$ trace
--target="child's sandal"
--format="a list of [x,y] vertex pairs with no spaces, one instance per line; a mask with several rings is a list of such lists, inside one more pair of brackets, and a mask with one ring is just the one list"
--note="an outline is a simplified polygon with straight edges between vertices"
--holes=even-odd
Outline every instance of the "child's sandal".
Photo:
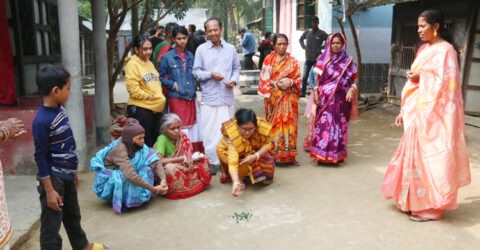
[[91,249],[94,250],[102,250],[109,249],[109,247],[105,245],[98,243],[93,242],[92,244],[93,244]]

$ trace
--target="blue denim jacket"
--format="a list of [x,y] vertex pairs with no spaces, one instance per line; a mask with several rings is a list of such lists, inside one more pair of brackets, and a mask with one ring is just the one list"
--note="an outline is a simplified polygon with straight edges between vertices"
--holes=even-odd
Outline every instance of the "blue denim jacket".
[[[194,61],[194,57],[192,53],[187,50],[187,60],[185,70],[181,60],[177,53],[176,49],[170,49],[162,58],[159,69],[160,78],[162,85],[168,88],[168,97],[190,100],[194,99],[196,96],[196,82],[192,72]],[[174,89],[174,83],[176,82],[178,86],[178,91]]]

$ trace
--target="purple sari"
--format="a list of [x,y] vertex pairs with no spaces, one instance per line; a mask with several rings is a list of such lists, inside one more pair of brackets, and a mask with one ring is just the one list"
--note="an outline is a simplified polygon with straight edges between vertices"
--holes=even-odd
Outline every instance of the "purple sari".
[[[337,163],[347,157],[347,147],[349,124],[352,108],[352,102],[346,102],[346,95],[356,77],[356,69],[352,57],[346,54],[345,49],[345,38],[338,32],[328,39],[325,52],[319,58],[314,70],[319,76],[318,89],[315,90],[318,97],[315,102],[317,105],[312,134],[310,149],[310,157],[320,162]],[[337,54],[331,53],[330,45],[334,36],[338,38],[337,34],[343,39],[344,43],[341,49]]]

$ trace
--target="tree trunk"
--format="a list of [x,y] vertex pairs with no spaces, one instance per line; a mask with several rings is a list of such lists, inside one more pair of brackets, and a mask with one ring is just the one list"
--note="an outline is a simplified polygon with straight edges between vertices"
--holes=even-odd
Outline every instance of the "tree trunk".
[[69,0],[71,1],[58,1],[58,12],[59,22],[60,40],[62,55],[62,65],[70,72],[71,88],[71,94],[66,106],[72,130],[75,138],[79,163],[78,164],[78,169],[83,170],[87,169],[87,151],[85,117],[81,77],[80,46],[78,10],[76,1]]
[[[110,106],[114,109],[113,89],[115,85],[116,81],[116,75],[115,77],[113,76],[114,62],[115,53],[117,38],[117,34],[113,32],[109,32],[109,35],[107,39],[107,69],[109,78],[108,81],[109,91],[110,95],[109,98]],[[114,22],[110,18],[110,28]]]
[[230,25],[230,30],[232,34],[236,34],[237,32],[237,30],[235,30],[237,26],[237,24],[235,19],[234,6],[234,0],[228,0],[227,8]]
[[95,94],[94,98],[95,104],[95,116],[96,138],[96,145],[99,146],[106,145],[111,141],[110,130],[111,123],[110,118],[110,93],[109,89],[107,64],[106,35],[104,9],[104,0],[92,0],[93,37],[95,68]]
[[139,33],[139,9],[138,5],[135,5],[131,10],[131,24],[132,38],[135,38]]
[[[361,52],[356,31],[351,15],[348,15],[347,18],[349,24],[351,29],[352,35],[353,41],[354,39],[354,44],[357,56],[357,74],[360,81],[362,63],[361,56]],[[359,95],[360,93],[360,87],[359,89]]]
[[343,23],[341,18],[337,17],[336,18],[336,19],[340,27],[341,31],[341,33],[342,33],[345,38],[346,36],[346,35]]

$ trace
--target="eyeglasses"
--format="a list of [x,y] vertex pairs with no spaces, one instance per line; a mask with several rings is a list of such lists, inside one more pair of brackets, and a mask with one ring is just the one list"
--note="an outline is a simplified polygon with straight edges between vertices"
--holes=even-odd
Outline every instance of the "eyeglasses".
[[249,128],[239,127],[240,131],[243,133],[251,133],[255,131],[256,129],[256,127],[253,127]]

